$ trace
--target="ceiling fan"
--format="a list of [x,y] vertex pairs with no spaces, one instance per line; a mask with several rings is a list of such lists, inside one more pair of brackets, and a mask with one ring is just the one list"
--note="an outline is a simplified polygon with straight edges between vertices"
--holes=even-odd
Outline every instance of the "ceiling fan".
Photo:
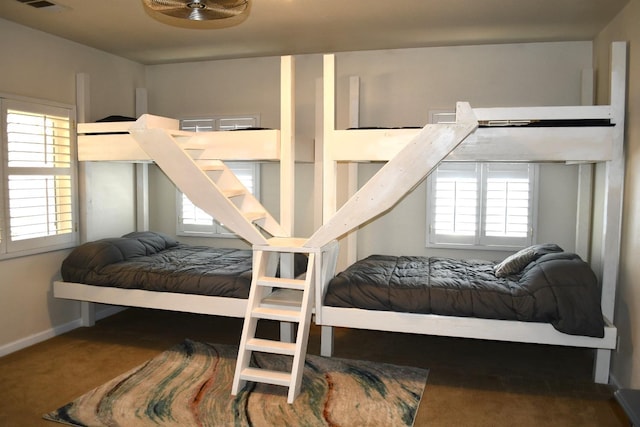
[[248,6],[249,0],[143,0],[143,4],[152,11],[171,17],[197,21],[217,20],[231,18],[242,14]]

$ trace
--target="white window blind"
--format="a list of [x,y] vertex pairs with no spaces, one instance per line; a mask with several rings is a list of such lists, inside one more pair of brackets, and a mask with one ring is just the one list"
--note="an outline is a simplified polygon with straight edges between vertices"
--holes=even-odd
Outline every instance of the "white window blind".
[[473,163],[452,165],[448,164],[443,164],[435,170],[434,195],[435,200],[434,209],[434,218],[433,227],[437,235],[444,235],[473,236],[477,233],[478,199],[478,164]]
[[[196,206],[182,193],[178,191],[177,197],[178,217],[177,231],[178,235],[193,235],[223,237],[235,237],[236,235],[218,222],[213,217]],[[259,116],[242,116],[240,117],[221,117],[186,119],[181,120],[181,129],[196,132],[229,130],[244,129],[258,126]],[[229,168],[249,191],[255,196],[259,198],[259,164],[251,162],[225,162]]]
[[6,185],[3,200],[5,213],[0,222],[2,228],[1,241],[3,253],[17,253],[71,246],[76,243],[74,178],[75,158],[73,148],[72,109],[2,99],[3,134],[2,155],[2,175]]
[[444,162],[428,178],[428,228],[427,245],[462,245],[480,248],[509,248],[530,245],[533,239],[534,208],[536,181],[536,165],[524,163],[482,163]]
[[530,174],[531,165],[525,164],[514,164],[494,163],[485,165],[486,175],[486,207],[484,214],[485,234],[490,237],[503,237],[526,238],[530,230],[529,218],[531,217],[531,195]]

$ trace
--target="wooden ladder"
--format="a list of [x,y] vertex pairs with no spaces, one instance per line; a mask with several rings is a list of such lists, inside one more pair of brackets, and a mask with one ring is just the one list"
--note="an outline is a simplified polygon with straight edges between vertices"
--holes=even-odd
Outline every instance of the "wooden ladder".
[[[312,309],[316,263],[316,250],[303,247],[307,239],[283,238],[271,238],[268,245],[255,245],[253,251],[253,274],[246,315],[242,332],[232,390],[232,395],[236,395],[248,381],[271,384],[288,387],[288,403],[292,403],[300,392],[302,381]],[[298,324],[295,341],[291,343],[260,338],[256,337],[257,322],[264,319]],[[306,275],[303,279],[276,277],[276,271],[281,255],[292,256],[296,253],[306,253],[308,258]],[[278,354],[292,357],[290,372],[262,369],[252,365],[252,352]]]

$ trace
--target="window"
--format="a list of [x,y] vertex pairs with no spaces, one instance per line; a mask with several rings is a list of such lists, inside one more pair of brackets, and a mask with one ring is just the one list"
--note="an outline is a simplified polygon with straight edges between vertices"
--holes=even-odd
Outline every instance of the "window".
[[2,121],[2,170],[3,186],[1,191],[3,207],[0,217],[0,255],[4,257],[34,253],[73,246],[77,241],[75,210],[75,158],[72,127],[73,109],[8,99],[1,99]]
[[[177,191],[177,216],[178,220],[177,231],[178,235],[221,237],[236,237],[235,233],[227,229],[208,214],[196,206],[183,194],[183,193]],[[243,129],[259,126],[259,116],[242,116],[240,117],[218,117],[181,120],[181,129],[195,132],[212,131],[219,131]],[[259,184],[260,168],[258,163],[250,162],[225,162],[243,184],[255,197],[259,199]]]
[[444,162],[430,176],[428,180],[427,235],[427,246],[443,245],[501,249],[528,246],[533,241],[534,219],[537,182],[537,165],[525,163],[498,163]]

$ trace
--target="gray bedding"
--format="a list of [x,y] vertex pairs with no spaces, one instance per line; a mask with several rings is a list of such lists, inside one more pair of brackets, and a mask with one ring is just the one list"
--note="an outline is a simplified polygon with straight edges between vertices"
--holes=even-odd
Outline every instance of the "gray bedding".
[[[247,298],[251,283],[252,251],[227,248],[216,248],[205,246],[193,246],[182,244],[163,234],[152,232],[136,232],[117,238],[102,239],[84,244],[74,249],[62,263],[61,272],[64,281],[111,287],[237,298]],[[306,266],[305,259],[296,259],[296,274],[300,274]]]
[[564,252],[542,253],[518,271],[505,277],[496,277],[495,268],[497,263],[480,260],[459,260],[435,257],[373,255],[357,262],[331,280],[325,299],[325,305],[387,311],[434,314],[550,323],[558,330],[567,334],[600,337],[604,337],[604,325],[600,304],[600,289],[596,278],[590,267],[576,254]]

